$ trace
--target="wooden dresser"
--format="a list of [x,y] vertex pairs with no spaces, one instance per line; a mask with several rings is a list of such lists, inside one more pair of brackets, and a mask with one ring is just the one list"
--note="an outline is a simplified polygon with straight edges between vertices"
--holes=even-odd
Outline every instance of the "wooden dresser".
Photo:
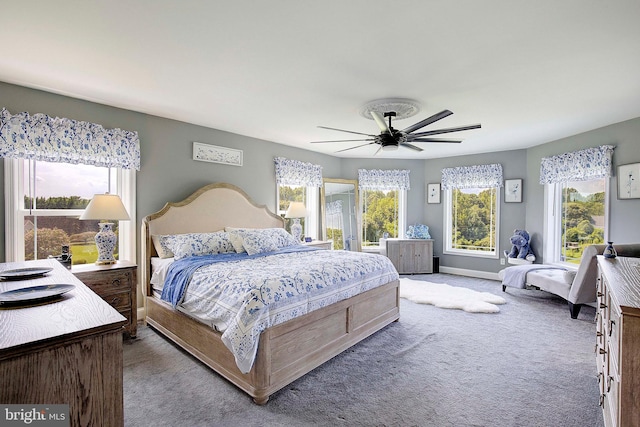
[[48,266],[54,269],[43,277],[17,281],[0,281],[0,292],[33,286],[56,284],[71,284],[76,287],[53,302],[17,307],[0,306],[0,402],[7,404],[34,405],[39,404],[68,404],[70,426],[123,426],[123,372],[122,329],[127,320],[93,292],[56,260],[41,260],[0,264],[0,271],[35,266]]
[[396,268],[399,274],[408,274],[433,273],[433,239],[386,239],[386,254]]
[[125,335],[129,337],[135,337],[137,333],[137,267],[134,263],[126,261],[118,261],[116,264],[106,265],[84,264],[86,265],[74,265],[71,270],[73,274],[124,316],[128,319],[125,328]]
[[596,348],[597,369],[605,426],[632,427],[640,427],[640,258],[617,257],[610,260],[598,255],[599,276],[597,285]]

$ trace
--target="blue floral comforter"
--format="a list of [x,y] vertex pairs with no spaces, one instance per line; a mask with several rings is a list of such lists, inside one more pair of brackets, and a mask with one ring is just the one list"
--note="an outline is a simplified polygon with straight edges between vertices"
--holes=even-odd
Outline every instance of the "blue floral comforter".
[[222,341],[235,356],[236,364],[243,373],[249,372],[254,361],[261,332],[270,327],[382,285],[398,278],[398,274],[388,258],[380,255],[346,251],[314,250],[301,246],[258,255],[237,254],[193,257],[177,261],[170,267],[161,298],[222,332]]

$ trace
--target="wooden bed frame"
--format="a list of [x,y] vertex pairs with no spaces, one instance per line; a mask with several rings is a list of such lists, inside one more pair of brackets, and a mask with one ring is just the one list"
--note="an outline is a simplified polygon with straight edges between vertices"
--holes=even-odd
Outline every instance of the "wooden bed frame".
[[267,209],[252,202],[244,191],[230,184],[216,183],[203,187],[181,202],[166,204],[163,209],[144,218],[142,225],[142,252],[145,259],[141,268],[142,283],[146,286],[146,323],[173,341],[252,397],[256,404],[265,404],[273,393],[392,322],[399,319],[399,280],[395,281],[267,329],[261,334],[255,363],[247,375],[240,372],[231,353],[222,342],[220,333],[175,309],[169,304],[153,296],[150,283],[151,257],[157,256],[151,236],[195,232],[214,232],[228,227],[251,227],[255,228],[284,227],[284,220]]

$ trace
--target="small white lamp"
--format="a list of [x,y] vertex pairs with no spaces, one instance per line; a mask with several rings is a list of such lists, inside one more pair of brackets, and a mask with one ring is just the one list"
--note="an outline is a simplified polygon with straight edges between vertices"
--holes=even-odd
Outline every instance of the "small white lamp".
[[303,218],[307,216],[307,211],[304,203],[300,202],[291,202],[287,211],[284,218],[290,218],[294,221],[291,227],[291,233],[296,241],[300,242],[302,237],[302,226],[300,223],[300,218]]
[[[96,194],[85,209],[84,213],[80,216],[79,220],[131,220],[119,196],[107,193],[103,194]],[[116,244],[117,238],[112,228],[114,224],[110,222],[99,223],[100,231],[96,234],[95,239],[99,254],[98,259],[95,264],[100,265],[115,264],[116,260],[113,253]]]

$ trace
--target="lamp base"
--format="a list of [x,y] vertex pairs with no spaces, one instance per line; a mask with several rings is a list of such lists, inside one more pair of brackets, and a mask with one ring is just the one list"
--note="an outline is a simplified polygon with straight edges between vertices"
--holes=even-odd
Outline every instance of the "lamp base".
[[298,218],[293,218],[293,223],[290,228],[291,229],[291,233],[296,242],[301,242],[302,234],[302,226],[300,223],[300,219]]
[[99,223],[100,231],[95,235],[95,240],[98,251],[98,258],[95,264],[98,265],[104,265],[115,264],[117,261],[113,254],[116,244],[117,238],[116,234],[112,232],[113,223]]

